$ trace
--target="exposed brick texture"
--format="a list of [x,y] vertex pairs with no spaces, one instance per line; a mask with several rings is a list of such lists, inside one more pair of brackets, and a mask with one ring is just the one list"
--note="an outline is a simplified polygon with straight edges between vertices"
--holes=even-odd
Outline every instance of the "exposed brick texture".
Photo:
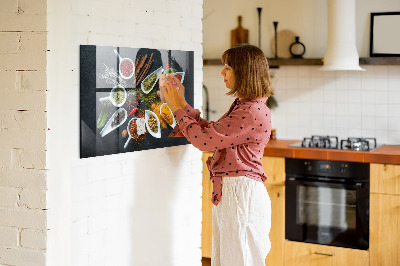
[[45,265],[46,247],[45,243],[47,224],[46,199],[46,135],[47,125],[46,102],[46,50],[47,44],[46,21],[46,9],[47,1],[3,0],[0,4],[0,117],[0,265]]

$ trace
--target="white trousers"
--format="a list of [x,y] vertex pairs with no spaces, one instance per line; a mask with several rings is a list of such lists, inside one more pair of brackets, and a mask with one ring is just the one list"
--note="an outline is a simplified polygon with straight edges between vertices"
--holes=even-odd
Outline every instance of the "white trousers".
[[222,177],[222,195],[221,200],[217,206],[213,205],[212,218],[213,229],[212,246],[212,257],[211,262],[212,266],[261,266],[265,265],[265,259],[271,247],[269,235],[271,224],[271,202],[267,191],[263,183],[244,176],[238,177]]

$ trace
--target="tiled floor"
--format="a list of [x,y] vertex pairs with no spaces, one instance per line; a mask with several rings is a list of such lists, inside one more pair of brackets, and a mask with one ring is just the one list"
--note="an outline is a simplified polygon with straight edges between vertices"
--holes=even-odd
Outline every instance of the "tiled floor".
[[202,266],[211,266],[211,259],[209,258],[204,258],[203,256],[202,261]]

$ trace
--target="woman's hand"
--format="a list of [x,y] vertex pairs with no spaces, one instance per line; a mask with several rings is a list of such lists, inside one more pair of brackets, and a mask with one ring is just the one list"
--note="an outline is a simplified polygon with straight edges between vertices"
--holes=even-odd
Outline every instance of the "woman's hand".
[[178,94],[180,101],[181,107],[182,105],[184,109],[185,108],[187,104],[187,103],[185,99],[185,87],[184,87],[179,79],[175,77],[172,78],[174,78],[176,83],[177,83],[179,88],[178,90]]
[[164,95],[165,100],[170,108],[171,108],[172,112],[174,112],[179,109],[183,109],[186,107],[187,103],[184,97],[185,89],[180,80],[175,77],[168,76],[165,84],[161,89]]

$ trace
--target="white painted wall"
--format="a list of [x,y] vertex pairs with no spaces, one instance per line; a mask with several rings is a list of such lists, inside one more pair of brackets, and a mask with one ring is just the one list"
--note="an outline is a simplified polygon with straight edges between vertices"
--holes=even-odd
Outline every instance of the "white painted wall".
[[[340,138],[355,137],[376,137],[380,144],[400,144],[400,66],[388,66],[368,65],[365,72],[340,71],[336,72],[321,72],[318,66],[282,66],[271,71],[273,75],[273,87],[279,107],[272,111],[272,124],[277,130],[277,137],[283,139],[301,139],[315,134],[336,135]],[[326,45],[326,22],[327,1],[312,0],[302,1],[255,1],[249,2],[233,1],[217,1],[205,0],[203,25],[204,39],[204,58],[220,58],[223,51],[230,47],[229,31],[236,27],[236,16],[243,15],[243,27],[250,29],[250,43],[258,45],[258,20],[257,7],[263,7],[262,28],[262,49],[268,57],[273,55],[269,45],[273,39],[273,30],[272,21],[279,20],[278,30],[290,29],[301,37],[307,49],[306,57],[323,58]],[[357,46],[361,57],[369,57],[369,12],[400,11],[400,2],[391,0],[377,1],[357,0],[356,4]],[[210,115],[210,120],[216,120],[224,113],[232,102],[232,98],[225,96],[226,90],[220,73],[222,66],[205,66],[203,70],[204,82],[210,92],[210,109],[217,112]],[[215,38],[219,34],[223,38]]]
[[46,132],[47,128],[46,95],[46,1],[39,0],[33,5],[26,1],[0,1],[0,8],[0,173],[0,265],[44,265],[46,258],[46,225],[47,221],[46,200]]
[[[273,21],[279,21],[277,31],[290,32],[295,35],[300,37],[300,41],[304,43],[306,47],[305,58],[320,58],[324,56],[327,39],[327,0],[283,0],[279,1],[269,0],[255,0],[251,1],[231,0],[204,0],[203,36],[204,50],[204,58],[220,58],[222,53],[230,46],[230,31],[237,27],[237,17],[242,15],[242,26],[249,30],[249,44],[258,45],[258,7],[262,7],[261,18],[261,47],[267,57],[274,56],[273,48],[274,44],[274,30]],[[369,57],[370,12],[377,12],[400,11],[400,2],[397,0],[384,0],[380,1],[372,0],[356,0],[356,37],[357,47],[360,57]],[[287,43],[287,40],[282,38],[277,40]],[[278,46],[278,54],[281,48]],[[291,34],[285,34],[282,36],[287,36]]]
[[278,70],[274,70],[276,78],[276,98],[280,106],[272,112],[272,123],[277,130],[278,138],[299,139],[303,137],[314,135],[335,135],[340,138],[355,137],[376,137],[378,142],[382,144],[400,144],[400,66],[377,66],[365,65],[366,72],[341,71],[337,72],[322,72],[316,67],[283,67]]
[[147,1],[117,0],[113,1],[97,0],[48,1],[48,83],[48,126],[50,130],[48,134],[48,192],[49,226],[47,265],[54,265],[197,265],[201,265],[201,192],[202,170],[201,153],[189,145],[84,159],[79,159],[79,44],[194,50],[195,64],[195,107],[201,107],[202,61],[202,0],[155,0]]
[[262,7],[261,18],[261,48],[268,57],[273,56],[273,49],[274,30],[273,21],[279,21],[277,31],[290,31],[299,36],[301,41],[306,45],[307,51],[307,57],[316,57],[321,55],[324,48],[327,36],[325,30],[327,26],[327,1],[315,0],[304,0],[300,1],[292,0],[283,0],[279,1],[267,0],[242,1],[238,0],[222,0],[218,1],[208,0],[204,0],[204,16],[203,20],[204,48],[204,58],[220,58],[222,53],[230,46],[230,31],[236,28],[238,24],[237,17],[242,15],[242,26],[249,30],[249,44],[258,45],[258,7]]
[[[378,142],[382,144],[400,144],[400,66],[393,66],[365,65],[366,72],[341,71],[337,72],[323,72],[319,70],[319,66],[282,66],[278,69],[272,69],[271,72],[274,77],[272,82],[275,93],[275,97],[278,102],[278,108],[272,110],[271,116],[273,128],[277,128],[277,137],[281,139],[300,139],[314,135],[330,135],[337,136],[341,139],[349,137],[376,137]],[[210,114],[210,120],[217,120],[230,106],[232,98],[225,95],[226,89],[219,73],[222,66],[205,66],[203,70],[204,76],[204,82],[208,88],[210,95],[210,109],[217,112]]]

